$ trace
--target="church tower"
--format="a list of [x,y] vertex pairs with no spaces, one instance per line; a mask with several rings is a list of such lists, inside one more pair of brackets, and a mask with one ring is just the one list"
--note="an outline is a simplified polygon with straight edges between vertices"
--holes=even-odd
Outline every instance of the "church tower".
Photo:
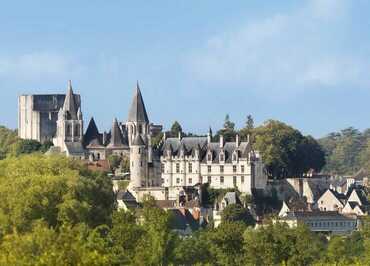
[[128,119],[126,124],[128,132],[128,138],[130,146],[137,135],[140,135],[145,143],[148,144],[149,128],[149,121],[148,117],[142,96],[138,82],[137,84],[134,95],[129,112]]
[[133,188],[139,188],[148,185],[148,155],[147,157],[148,152],[145,144],[140,134],[137,134],[133,140],[130,147],[130,177]]
[[83,119],[81,110],[81,106],[76,103],[76,98],[72,88],[71,81],[68,81],[68,88],[63,107],[58,111],[57,129],[56,136],[53,141],[55,146],[60,147],[61,151],[64,152],[68,150],[68,146],[72,146],[74,144],[79,147],[82,146],[83,132]]

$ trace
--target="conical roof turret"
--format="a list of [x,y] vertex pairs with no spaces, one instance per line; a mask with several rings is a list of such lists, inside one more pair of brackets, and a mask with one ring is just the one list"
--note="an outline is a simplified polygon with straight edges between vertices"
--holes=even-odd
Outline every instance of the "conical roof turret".
[[114,119],[111,132],[111,136],[110,145],[109,143],[108,147],[119,147],[124,146],[124,141],[121,130],[119,127],[117,119]]
[[131,105],[129,112],[128,118],[128,122],[142,122],[149,123],[149,121],[145,106],[140,89],[138,82],[136,87],[134,96]]

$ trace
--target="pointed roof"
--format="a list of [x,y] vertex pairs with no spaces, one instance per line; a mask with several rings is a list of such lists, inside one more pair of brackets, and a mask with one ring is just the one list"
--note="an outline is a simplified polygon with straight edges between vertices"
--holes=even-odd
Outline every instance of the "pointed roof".
[[89,123],[88,127],[84,136],[84,146],[93,145],[95,145],[102,146],[101,137],[93,117],[92,117]]
[[132,145],[139,146],[145,146],[145,143],[140,134],[137,134],[134,139],[132,143]]
[[69,80],[68,85],[67,93],[65,99],[63,107],[64,112],[68,112],[66,113],[68,114],[70,119],[77,120],[77,109],[78,109],[75,102],[74,94],[72,89],[71,80]]
[[144,103],[140,89],[138,82],[137,84],[134,96],[131,105],[129,112],[128,119],[129,122],[142,122],[149,123],[149,121],[148,117]]
[[107,146],[111,148],[120,147],[124,146],[124,141],[121,130],[119,127],[117,119],[114,119],[111,132],[111,135],[110,144]]

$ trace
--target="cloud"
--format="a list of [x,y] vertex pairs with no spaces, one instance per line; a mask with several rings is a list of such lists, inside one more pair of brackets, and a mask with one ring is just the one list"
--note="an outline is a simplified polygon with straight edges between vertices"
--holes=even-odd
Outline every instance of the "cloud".
[[4,78],[14,78],[26,80],[36,80],[43,79],[64,77],[68,75],[71,75],[77,71],[81,71],[81,67],[69,57],[61,54],[45,52],[38,53],[32,53],[14,56],[6,56],[0,57],[0,76]]
[[348,25],[352,15],[350,1],[344,0],[312,0],[304,2],[303,6],[287,14],[275,14],[270,17],[242,23],[240,27],[230,32],[223,32],[209,38],[206,44],[200,49],[191,53],[188,62],[188,68],[192,76],[202,81],[221,87],[229,86],[259,90],[279,91],[283,89],[287,92],[301,90],[314,87],[335,87],[339,86],[370,87],[370,79],[367,71],[370,67],[369,57],[358,52],[353,47],[347,48],[341,45],[341,41],[347,38]]

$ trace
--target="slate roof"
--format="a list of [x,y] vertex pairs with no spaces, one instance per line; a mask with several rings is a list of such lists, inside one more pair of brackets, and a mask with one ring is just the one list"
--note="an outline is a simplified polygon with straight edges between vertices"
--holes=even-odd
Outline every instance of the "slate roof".
[[68,86],[68,88],[64,103],[63,107],[63,111],[67,113],[67,114],[68,119],[77,120],[77,111],[79,108],[80,107],[76,105],[74,94],[72,88],[71,81],[69,81]]
[[85,155],[85,151],[81,143],[77,142],[65,142],[66,148],[69,154],[73,156],[81,156]]
[[135,197],[128,191],[127,190],[123,191],[122,190],[117,193],[117,200],[122,200],[125,204],[128,209],[134,209],[139,207],[139,206],[138,202],[137,202]]
[[283,220],[296,219],[300,220],[305,219],[326,220],[333,220],[331,219],[343,220],[354,219],[350,216],[341,214],[335,211],[295,211],[291,212],[288,212],[286,216],[281,219]]
[[171,213],[171,217],[170,228],[174,230],[186,230],[189,226],[192,231],[198,230],[200,226],[198,221],[194,219],[193,215],[191,214],[189,210],[185,209],[179,210],[181,209],[169,209],[171,210],[167,210]]
[[128,122],[142,122],[149,123],[149,121],[148,117],[144,103],[140,89],[138,83],[136,89],[129,112],[128,118]]
[[356,180],[362,180],[364,178],[369,176],[368,170],[367,172],[366,170],[362,168],[352,177]]
[[111,133],[110,144],[106,147],[111,148],[123,148],[128,146],[128,144],[124,137],[123,136],[120,128],[119,127],[117,119],[116,118],[113,122]]
[[83,142],[85,147],[92,148],[97,148],[104,147],[102,143],[102,136],[99,132],[93,117],[91,119],[87,128],[86,132],[84,136],[84,140]]
[[228,163],[232,162],[232,154],[236,151],[239,157],[243,158],[247,157],[249,152],[251,151],[250,146],[247,142],[243,142],[237,147],[235,142],[226,142],[221,149],[219,142],[207,143],[207,137],[184,137],[180,140],[179,138],[167,138],[164,142],[162,149],[162,153],[163,153],[169,150],[171,151],[173,156],[179,156],[181,151],[183,151],[185,155],[193,155],[198,148],[200,157],[202,162],[206,162],[207,159],[206,155],[208,151],[212,152],[212,158],[214,163],[219,163],[219,154],[224,151],[225,157],[225,162]]
[[145,143],[140,134],[136,135],[132,143],[132,145],[143,146],[145,145]]

